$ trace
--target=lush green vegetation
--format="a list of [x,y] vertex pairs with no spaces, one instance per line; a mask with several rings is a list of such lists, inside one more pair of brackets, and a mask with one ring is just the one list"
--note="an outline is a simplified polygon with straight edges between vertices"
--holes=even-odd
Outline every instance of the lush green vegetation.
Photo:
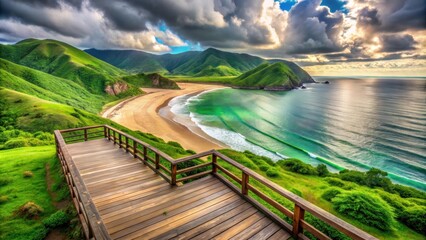
[[[55,150],[54,146],[43,146],[41,147],[33,147],[19,148],[1,151],[0,158],[0,200],[0,239],[44,239],[48,232],[48,228],[56,228],[59,226],[52,226],[48,220],[57,215],[55,205],[68,197],[67,187],[63,185],[59,163],[55,156]],[[70,217],[76,217],[71,208],[67,207],[65,215],[67,220],[64,224],[69,222]],[[72,229],[63,228],[63,232],[71,232]],[[47,177],[46,165],[49,165],[49,174]],[[47,181],[51,181],[51,189],[47,188],[48,184]],[[24,175],[24,172],[31,172],[32,176]],[[49,191],[56,191],[54,195]]]
[[[324,173],[323,167],[314,167],[299,160],[295,159],[282,160],[275,162],[265,157],[261,157],[247,151],[242,153],[232,150],[221,150],[221,152],[275,182],[286,189],[296,194],[352,224],[382,239],[424,239],[424,217],[426,213],[426,193],[417,190],[410,187],[392,184],[391,188],[402,188],[414,193],[409,196],[401,195],[396,190],[391,193],[380,186],[369,187],[350,181],[342,180],[341,176],[345,175],[345,170],[340,173]],[[349,239],[342,234],[308,213],[305,218],[316,227],[334,239]],[[293,210],[295,204],[271,191],[255,180],[250,180],[250,183],[289,209]],[[225,162],[219,163],[239,177],[242,172]],[[367,172],[357,172],[367,181],[377,170],[373,169]],[[250,195],[279,215],[291,222],[261,199],[254,195]],[[383,178],[381,182],[387,182],[386,177],[380,174]]]
[[0,86],[31,95],[47,100],[65,104],[95,113],[99,111],[108,99],[107,97],[91,93],[80,85],[70,80],[53,76],[49,74],[13,63],[3,59],[0,59]]
[[0,57],[21,65],[22,65],[48,73],[55,76],[71,80],[85,87],[89,92],[99,94],[104,94],[104,89],[106,85],[116,82],[118,77],[125,74],[125,72],[86,53],[76,48],[65,43],[54,40],[44,40],[28,39],[13,45],[0,45]]
[[123,80],[137,87],[151,87],[158,88],[175,89],[179,89],[179,86],[174,81],[155,73],[148,74],[140,73],[139,74],[131,75],[123,77]]
[[250,88],[258,88],[262,89],[266,88],[273,89],[292,89],[299,86],[303,83],[302,79],[299,79],[297,75],[285,64],[281,62],[276,62],[278,63],[270,64],[266,63],[261,65],[254,69],[246,72],[238,77],[234,80],[233,85],[241,87]]

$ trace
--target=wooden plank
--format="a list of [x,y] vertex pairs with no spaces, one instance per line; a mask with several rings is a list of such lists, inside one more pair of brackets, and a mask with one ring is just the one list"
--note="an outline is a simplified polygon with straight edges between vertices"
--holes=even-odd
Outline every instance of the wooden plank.
[[[193,197],[182,200],[179,204],[173,205],[162,204],[160,208],[156,206],[153,208],[147,209],[148,211],[139,212],[139,214],[133,216],[133,219],[123,218],[119,220],[106,225],[108,229],[111,234],[128,229],[128,228],[139,229],[155,224],[164,219],[165,215],[169,218],[183,213],[194,208],[195,207],[201,205],[218,198],[225,196],[230,196],[229,189],[224,188],[220,191],[215,192],[209,192],[205,193],[200,196],[194,195]],[[118,225],[117,223],[122,223]]]
[[236,235],[234,235],[231,239],[233,240],[248,239],[252,236],[259,232],[267,226],[272,223],[272,221],[266,217],[263,217],[262,219],[251,225],[247,228],[246,228],[241,231]]
[[156,218],[146,222],[147,226],[141,229],[139,227],[135,229],[133,228],[128,228],[124,231],[120,232],[116,234],[110,234],[114,238],[139,238],[143,236],[143,238],[150,239],[178,226],[184,224],[204,215],[213,210],[219,208],[239,199],[239,197],[232,192],[229,193],[203,204],[194,207],[189,210],[174,216],[170,217],[166,215],[161,215]]
[[214,227],[194,237],[194,238],[199,239],[210,239],[219,234],[233,227],[238,224],[240,222],[256,213],[257,211],[254,207],[250,207],[244,211],[232,217],[227,220],[220,223]]
[[276,224],[272,222],[272,223],[265,227],[257,233],[249,238],[249,240],[262,240],[266,239],[270,237],[281,228]]
[[268,240],[282,240],[289,239],[291,236],[291,234],[281,229],[279,230],[274,234],[270,237],[269,236]]
[[198,191],[206,186],[200,183],[195,186],[185,188],[181,188],[177,189],[176,187],[166,191],[144,196],[146,201],[139,204],[134,204],[130,206],[122,206],[124,205],[115,206],[104,211],[103,214],[104,220],[105,218],[108,222],[108,218],[115,215],[122,214],[128,211],[133,211],[136,209],[143,207],[148,207],[150,203],[154,205],[164,201],[172,201],[176,198],[194,191]]
[[[213,185],[206,187],[204,186],[199,188],[195,191],[188,192],[181,194],[176,194],[177,192],[169,187],[161,191],[148,189],[150,190],[146,192],[142,195],[136,195],[125,198],[119,199],[112,204],[108,204],[108,206],[100,206],[98,207],[100,211],[107,212],[107,208],[111,213],[111,209],[115,210],[121,209],[128,206],[138,207],[140,202],[140,205],[144,207],[138,208],[140,212],[145,208],[150,206],[151,202],[155,206],[160,205],[160,203],[165,202],[170,204],[169,201],[175,202],[184,200],[189,197],[193,197],[193,195],[200,195],[204,193],[212,190],[217,191],[224,189],[217,185]],[[126,218],[128,218],[128,214],[125,214]]]
[[[244,203],[235,208],[231,210],[230,210],[223,214],[214,218],[213,219],[193,228],[185,232],[181,233],[173,239],[181,239],[179,240],[187,239],[191,239],[204,232],[215,227],[221,223],[241,213],[250,208],[252,208],[250,204],[244,201],[242,202]],[[161,235],[158,238],[160,237]]]
[[226,214],[244,204],[246,202],[242,199],[239,199],[239,200],[225,206],[207,214],[197,219],[170,230],[152,239],[162,240],[160,239],[170,239],[175,238],[179,235],[206,223],[225,214]]
[[149,181],[144,182],[137,185],[131,186],[112,192],[106,192],[92,197],[96,200],[95,201],[98,199],[106,199],[112,196],[116,196],[118,194],[124,194],[129,192],[141,190],[154,185],[159,185],[161,184],[168,185],[163,179],[159,178],[155,179],[152,179]]
[[238,224],[231,228],[225,231],[220,234],[215,236],[213,239],[229,239],[235,236],[239,233],[245,229],[250,228],[254,224],[264,218],[264,215],[259,212],[256,212],[256,213],[245,219],[239,222]]

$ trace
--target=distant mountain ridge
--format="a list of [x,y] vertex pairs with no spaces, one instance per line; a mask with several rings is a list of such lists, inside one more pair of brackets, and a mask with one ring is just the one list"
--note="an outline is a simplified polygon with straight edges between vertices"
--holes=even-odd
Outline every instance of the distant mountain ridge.
[[[253,89],[280,90],[289,90],[300,86],[304,83],[308,83],[315,82],[308,73],[301,68],[295,63],[279,59],[268,60],[247,54],[241,53],[234,53],[222,51],[213,48],[209,48],[201,52],[196,52],[192,51],[178,54],[171,54],[157,55],[135,50],[107,50],[87,49],[86,52],[121,69],[132,72],[156,72],[164,74],[179,75],[195,77],[210,77],[235,76],[236,78],[230,82],[233,87]],[[261,67],[269,66],[265,69],[257,69]]]
[[132,72],[156,72],[164,74],[183,75],[198,77],[205,76],[236,76],[253,69],[264,63],[284,62],[301,80],[308,82],[313,81],[309,75],[295,63],[279,59],[268,60],[255,56],[243,53],[234,53],[222,51],[213,48],[209,48],[201,52],[190,51],[178,54],[169,54],[157,55],[135,50],[99,50],[91,48],[84,51],[119,68]]

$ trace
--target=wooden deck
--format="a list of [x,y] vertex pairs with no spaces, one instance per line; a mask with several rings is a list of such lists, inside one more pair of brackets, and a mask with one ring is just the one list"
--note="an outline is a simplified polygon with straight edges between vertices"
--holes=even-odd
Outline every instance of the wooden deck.
[[105,139],[100,139],[66,145],[72,158],[111,238],[116,239],[288,239],[291,235],[270,219],[217,178],[211,175],[181,186],[172,186],[152,170],[112,142]]

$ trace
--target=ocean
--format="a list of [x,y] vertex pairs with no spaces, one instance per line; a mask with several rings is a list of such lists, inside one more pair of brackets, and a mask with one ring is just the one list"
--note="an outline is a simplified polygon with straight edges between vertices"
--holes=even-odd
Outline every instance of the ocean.
[[196,96],[183,96],[173,99],[170,103],[172,112],[179,115],[190,117],[204,132],[234,149],[242,151],[247,150],[277,160],[292,157],[314,165],[325,163],[331,171],[337,171],[344,168],[365,171],[373,167],[387,171],[392,181],[426,190],[426,78],[318,78],[317,81],[329,81],[331,84],[306,84],[307,89],[300,89],[284,92],[271,92],[256,90],[221,89],[202,93]]

